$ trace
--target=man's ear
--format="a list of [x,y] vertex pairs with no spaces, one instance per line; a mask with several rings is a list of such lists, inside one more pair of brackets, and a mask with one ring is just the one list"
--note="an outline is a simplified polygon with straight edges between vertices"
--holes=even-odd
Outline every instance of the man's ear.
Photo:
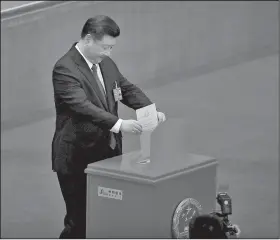
[[90,43],[92,40],[92,36],[89,34],[87,34],[84,38],[84,40],[86,44],[90,44]]

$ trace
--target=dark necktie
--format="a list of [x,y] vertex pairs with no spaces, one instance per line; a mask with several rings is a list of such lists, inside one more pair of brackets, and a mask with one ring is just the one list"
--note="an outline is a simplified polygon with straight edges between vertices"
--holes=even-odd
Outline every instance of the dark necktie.
[[93,74],[95,79],[102,94],[103,99],[105,102],[106,103],[107,103],[106,96],[106,94],[103,86],[102,85],[97,73],[97,67],[94,63],[91,69],[92,70],[92,74]]
[[[92,73],[102,94],[102,96],[104,99],[105,103],[107,103],[105,90],[104,89],[98,76],[97,71],[97,67],[94,63],[91,69],[92,71]],[[115,149],[116,145],[116,140],[114,135],[113,132],[110,131],[110,147],[113,149]]]

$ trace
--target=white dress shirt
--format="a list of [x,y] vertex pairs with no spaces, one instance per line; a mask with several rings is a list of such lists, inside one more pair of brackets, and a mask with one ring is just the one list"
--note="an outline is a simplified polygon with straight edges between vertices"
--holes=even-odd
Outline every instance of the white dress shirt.
[[[118,120],[114,126],[109,130],[115,133],[118,133],[120,131],[120,127],[122,123],[122,119],[118,119]],[[97,68],[97,74],[100,81],[104,89],[104,90],[106,94],[106,91],[103,78],[99,65],[100,64],[95,64]],[[80,50],[78,46],[77,45],[76,43],[76,48],[83,57],[88,65],[90,69],[92,69],[93,63],[90,62],[83,54]]]

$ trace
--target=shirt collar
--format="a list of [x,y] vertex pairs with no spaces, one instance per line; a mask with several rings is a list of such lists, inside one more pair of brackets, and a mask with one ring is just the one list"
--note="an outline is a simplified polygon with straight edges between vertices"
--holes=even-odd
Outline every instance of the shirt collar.
[[[75,46],[78,51],[82,56],[84,58],[90,69],[92,69],[93,63],[90,62],[84,55],[81,51],[78,46],[78,44],[75,45]],[[98,64],[95,65],[98,66]]]

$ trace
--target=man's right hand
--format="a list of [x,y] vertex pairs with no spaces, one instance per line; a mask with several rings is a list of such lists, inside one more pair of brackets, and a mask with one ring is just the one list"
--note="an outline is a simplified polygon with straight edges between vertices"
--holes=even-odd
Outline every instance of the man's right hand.
[[134,120],[123,120],[121,126],[120,125],[120,130],[125,133],[141,134],[142,132],[142,127],[140,123],[138,121]]

